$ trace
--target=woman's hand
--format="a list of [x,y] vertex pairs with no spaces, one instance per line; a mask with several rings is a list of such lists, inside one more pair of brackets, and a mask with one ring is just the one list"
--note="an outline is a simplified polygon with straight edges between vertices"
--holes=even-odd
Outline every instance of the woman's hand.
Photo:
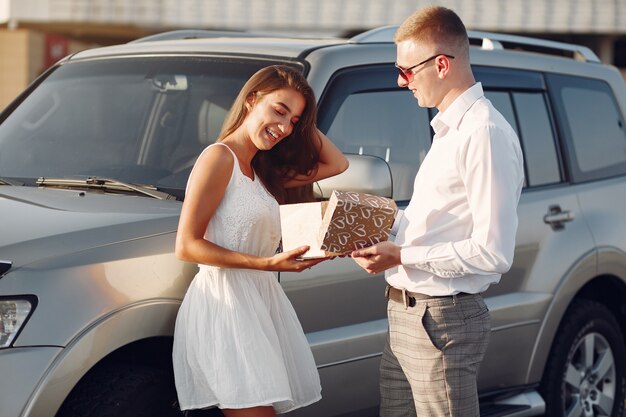
[[300,272],[330,258],[319,258],[302,260],[298,258],[309,250],[310,246],[301,246],[301,247],[285,252],[276,254],[269,259],[268,270],[283,272]]

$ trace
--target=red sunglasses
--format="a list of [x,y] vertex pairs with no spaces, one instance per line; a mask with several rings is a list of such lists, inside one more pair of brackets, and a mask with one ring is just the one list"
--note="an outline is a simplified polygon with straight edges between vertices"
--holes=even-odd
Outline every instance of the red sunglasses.
[[399,74],[405,81],[409,82],[413,75],[413,71],[412,70],[436,58],[441,55],[448,57],[446,58],[454,59],[455,57],[451,55],[438,53],[424,60],[419,63],[407,68],[403,68],[396,63],[394,65],[398,70]]

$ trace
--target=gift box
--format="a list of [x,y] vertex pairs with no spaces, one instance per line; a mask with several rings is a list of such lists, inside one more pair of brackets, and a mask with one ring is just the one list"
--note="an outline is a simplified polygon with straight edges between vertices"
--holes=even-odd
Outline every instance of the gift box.
[[281,205],[280,210],[283,252],[304,245],[310,246],[310,250],[304,254],[301,258],[315,258],[342,255],[348,254],[354,250],[366,247],[388,239],[390,230],[397,213],[397,206],[393,200],[383,197],[358,192],[342,191],[334,190],[328,202],[319,202]]
[[280,214],[282,241],[282,248],[284,252],[291,250],[304,245],[310,246],[310,249],[301,257],[306,259],[332,256],[336,254],[329,253],[321,249],[318,237],[327,202],[313,202],[309,203],[286,204],[280,206]]
[[334,190],[326,207],[318,239],[321,249],[327,252],[345,254],[387,240],[396,215],[398,210],[394,201],[388,198],[369,194],[349,191],[340,191]]

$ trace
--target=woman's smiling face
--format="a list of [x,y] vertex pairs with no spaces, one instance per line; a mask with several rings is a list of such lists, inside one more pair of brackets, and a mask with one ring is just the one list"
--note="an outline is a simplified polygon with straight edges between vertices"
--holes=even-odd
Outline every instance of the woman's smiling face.
[[291,134],[295,125],[304,111],[305,107],[305,100],[302,94],[292,89],[279,89],[264,95],[257,94],[249,99],[247,105],[250,112],[244,122],[246,132],[253,143],[260,150],[269,150],[283,139]]

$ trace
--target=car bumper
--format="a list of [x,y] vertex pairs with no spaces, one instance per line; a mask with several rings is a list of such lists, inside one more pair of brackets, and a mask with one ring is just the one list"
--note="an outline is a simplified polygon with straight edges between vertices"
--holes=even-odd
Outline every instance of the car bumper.
[[22,348],[11,348],[0,351],[0,417],[12,417],[33,416],[30,412],[31,407],[37,396],[38,386],[54,359],[62,349],[57,347],[26,347]]

